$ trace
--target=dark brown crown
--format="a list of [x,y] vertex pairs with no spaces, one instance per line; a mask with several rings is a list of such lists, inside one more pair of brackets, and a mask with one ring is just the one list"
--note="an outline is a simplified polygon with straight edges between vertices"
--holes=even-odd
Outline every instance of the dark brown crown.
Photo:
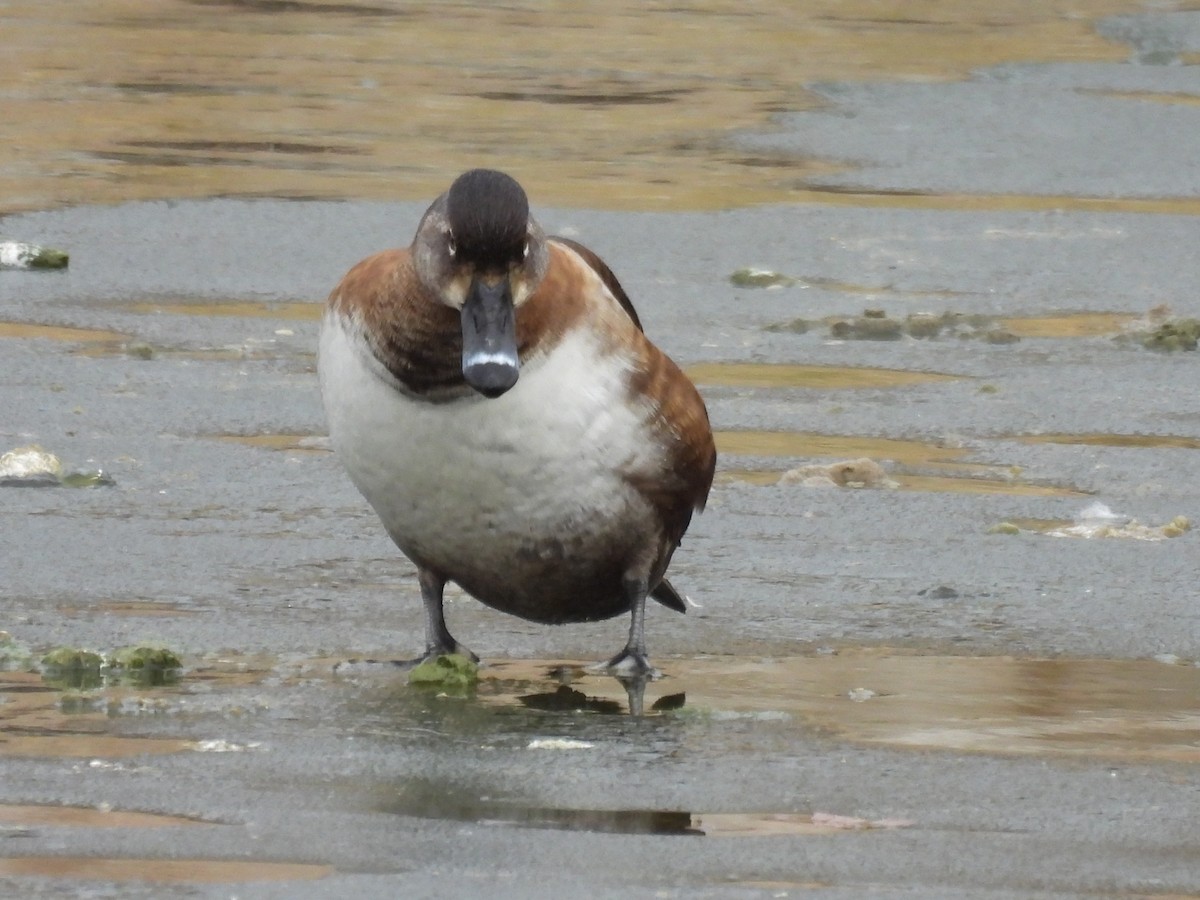
[[475,169],[458,176],[447,194],[446,213],[456,249],[455,254],[458,261],[472,264],[481,269],[504,269],[523,260],[528,231],[529,211],[527,196],[519,184],[508,175],[494,170]]

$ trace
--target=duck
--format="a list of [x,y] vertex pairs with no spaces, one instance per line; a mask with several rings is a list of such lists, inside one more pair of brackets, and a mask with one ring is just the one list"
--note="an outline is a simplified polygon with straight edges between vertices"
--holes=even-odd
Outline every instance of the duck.
[[410,247],[377,252],[353,266],[328,296],[320,325],[318,378],[334,452],[400,552],[415,566],[426,619],[423,660],[456,653],[479,659],[452,636],[446,624],[442,595],[448,582],[495,610],[537,623],[566,624],[630,616],[628,638],[621,652],[594,667],[621,677],[658,677],[646,653],[645,620],[647,598],[683,613],[688,604],[664,575],[695,513],[703,510],[712,484],[717,457],[706,407],[696,387],[677,365],[646,337],[633,304],[612,271],[596,253],[571,238],[547,236],[531,213],[527,194],[514,177],[483,167],[462,173],[423,213]]

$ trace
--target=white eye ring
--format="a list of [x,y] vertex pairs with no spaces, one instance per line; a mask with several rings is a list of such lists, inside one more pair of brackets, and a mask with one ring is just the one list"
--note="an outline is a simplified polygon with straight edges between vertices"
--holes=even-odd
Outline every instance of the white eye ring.
[[452,232],[446,232],[447,245],[447,250],[450,257],[454,257],[456,254],[456,244]]
[[525,242],[523,250],[523,259],[527,259],[529,254],[529,242]]

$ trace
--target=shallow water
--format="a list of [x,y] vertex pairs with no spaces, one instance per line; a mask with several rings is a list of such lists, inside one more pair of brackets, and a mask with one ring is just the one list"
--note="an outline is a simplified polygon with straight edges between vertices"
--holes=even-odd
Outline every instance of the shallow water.
[[[332,817],[363,806],[376,816],[454,823],[490,831],[512,829],[687,838],[807,839],[922,828],[923,822],[897,815],[855,816],[815,806],[802,811],[750,803],[705,809],[596,802],[575,806],[539,801],[535,792],[479,788],[490,753],[552,770],[565,763],[586,769],[617,754],[663,761],[696,753],[751,770],[791,746],[840,744],[989,756],[1101,762],[1107,765],[1200,763],[1200,668],[1160,661],[933,656],[876,649],[843,648],[806,656],[673,658],[660,661],[666,677],[647,686],[643,727],[629,729],[627,690],[613,678],[588,673],[574,660],[499,659],[486,662],[475,690],[449,696],[404,685],[405,675],[386,665],[336,676],[331,659],[277,661],[231,657],[207,662],[170,687],[63,690],[21,673],[0,674],[0,757],[69,762],[100,779],[108,772],[154,784],[167,757],[191,757],[176,774],[226,771],[219,757],[290,767],[297,761],[272,746],[308,731],[318,754],[329,738],[401,762],[457,749],[462,759],[450,771],[437,766],[379,782],[374,768],[352,777],[331,759],[332,769],[289,777],[287,790],[296,803],[319,805]],[[0,876],[196,884],[321,879],[335,872],[315,846],[290,859],[257,854],[254,860],[121,855],[23,855],[19,852],[0,858]],[[182,816],[149,811],[137,792],[121,791],[123,800],[94,807],[45,802],[0,804],[0,836],[68,833],[75,844],[104,834],[176,829],[236,837],[247,825],[245,811]],[[320,725],[304,725],[294,714],[320,715]],[[260,742],[264,720],[275,720],[270,739]]]
[[[672,717],[703,730],[721,731],[716,723],[750,717],[767,730],[811,729],[852,742],[1000,754],[1075,755],[1119,759],[1200,762],[1200,721],[1193,703],[1200,694],[1200,667],[1150,660],[936,656],[890,650],[846,648],[813,656],[673,658],[660,661],[665,677],[646,686],[645,707],[648,716]],[[175,686],[156,688],[117,686],[68,690],[26,673],[0,673],[0,756],[121,758],[219,749],[197,736],[166,739],[125,735],[145,715],[176,718],[183,733],[193,727],[188,710],[199,699],[205,714],[224,709],[234,735],[223,743],[238,749],[237,711],[249,703],[270,707],[273,695],[292,691],[325,693],[360,686],[400,701],[394,727],[403,730],[405,714],[419,722],[430,703],[455,710],[437,726],[450,739],[459,728],[534,734],[554,724],[554,717],[630,714],[626,687],[609,676],[589,673],[581,661],[489,659],[481,670],[479,686],[461,698],[438,699],[435,692],[403,686],[407,675],[382,664],[375,672],[335,677],[331,660],[296,661],[283,665],[230,658],[188,674]],[[94,811],[62,814],[78,825],[137,825],[156,822],[104,817]],[[364,727],[353,702],[337,714],[350,734]],[[22,820],[21,813],[0,806],[0,820]]]
[[77,857],[56,855],[41,857],[15,856],[0,858],[0,877],[72,879],[105,882],[149,882],[159,884],[194,884],[274,882],[297,882],[328,877],[334,870],[330,866],[281,862],[189,859],[119,858]]
[[[809,179],[848,166],[847,162],[740,150],[725,140],[734,129],[767,126],[771,114],[820,105],[805,83],[890,78],[935,81],[963,78],[973,69],[1010,61],[1120,61],[1128,50],[1097,35],[1092,23],[1104,16],[1142,8],[1129,0],[1057,0],[1047,3],[878,3],[868,0],[756,4],[752,12],[734,3],[709,2],[687,7],[611,3],[600,16],[590,5],[352,4],[166,1],[146,7],[117,0],[21,2],[0,9],[6,46],[0,80],[10,85],[0,134],[10,151],[0,166],[0,193],[8,210],[162,197],[255,196],[330,198],[428,199],[440,192],[456,173],[484,161],[535,182],[537,203],[627,209],[709,209],[781,200],[927,206],[931,198],[812,189]],[[941,208],[1000,209],[1071,206],[1071,198],[980,197],[932,197]]]

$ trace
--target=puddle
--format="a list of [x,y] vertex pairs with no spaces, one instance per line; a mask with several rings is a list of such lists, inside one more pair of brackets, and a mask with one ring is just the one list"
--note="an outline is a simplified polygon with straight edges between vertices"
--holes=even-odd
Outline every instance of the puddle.
[[162,359],[196,362],[226,362],[263,361],[293,358],[302,358],[309,354],[299,354],[269,345],[263,345],[189,349],[155,346],[139,342],[123,342],[110,344],[97,343],[86,345],[75,351],[75,355],[90,358],[132,357],[143,360]]
[[[650,717],[675,717],[680,727],[701,729],[713,741],[727,722],[750,717],[761,730],[813,729],[841,740],[890,746],[986,753],[1089,757],[1200,764],[1200,666],[1153,660],[1054,659],[928,656],[884,649],[845,649],[835,654],[773,658],[732,657],[659,660],[666,677],[645,687],[644,708]],[[169,708],[180,694],[218,698],[250,686],[261,692],[264,677],[280,669],[227,661],[222,667],[190,671],[177,687],[154,689],[113,688],[80,694],[51,688],[35,673],[0,673],[0,756],[97,759],[236,748],[231,742],[117,736],[110,733],[120,718],[112,711],[149,703],[151,712]],[[451,732],[465,728],[513,738],[529,753],[576,753],[581,760],[604,751],[605,730],[575,725],[570,736],[588,740],[556,743],[530,739],[554,734],[554,721],[561,717],[626,715],[630,697],[617,679],[584,671],[584,662],[489,659],[471,700],[439,699],[398,682],[387,687],[420,704],[411,708],[391,693],[381,701],[395,714],[415,715],[429,703],[454,713],[432,719]],[[608,812],[587,826],[683,832],[698,827],[679,811],[666,818],[638,819],[636,811]],[[771,817],[758,824],[705,816],[712,830],[849,827],[846,822],[798,818],[782,823]],[[323,683],[341,683],[328,659],[296,664]],[[466,717],[465,703],[481,712],[492,708],[511,711],[502,719]],[[536,809],[526,816],[552,828],[557,812]],[[430,809],[453,806],[451,799],[434,790],[426,799]],[[419,784],[405,806],[415,816],[422,802]],[[270,690],[298,690],[286,674]],[[513,820],[516,812],[488,809],[488,815]],[[512,710],[523,711],[520,721],[510,719]]]
[[875,297],[881,294],[920,298],[958,296],[959,292],[944,290],[903,290],[890,283],[865,284],[822,276],[800,275],[791,275],[773,270],[754,267],[746,267],[735,270],[729,277],[730,283],[737,287],[747,288],[773,289],[797,286],[804,288],[813,287],[844,294]]
[[1156,448],[1200,449],[1200,439],[1180,436],[1160,435],[1085,433],[1075,434],[1057,433],[1030,435],[1013,435],[1014,439],[1029,443],[1049,443],[1071,445],[1104,446],[1123,448]]
[[[974,451],[968,448],[949,448],[926,442],[895,439],[821,434],[808,432],[718,431],[713,433],[718,451],[722,456],[750,456],[887,460],[903,468],[935,470],[927,473],[898,472],[892,467],[885,467],[887,477],[903,490],[1032,496],[1087,496],[1084,492],[1060,486],[1027,483],[1019,480],[1019,470],[1009,467],[962,461]],[[777,470],[735,468],[721,469],[718,479],[740,481],[763,486],[778,484],[785,473]]]
[[683,371],[698,385],[761,388],[797,387],[802,388],[836,389],[900,387],[917,384],[957,380],[965,376],[880,368],[829,366],[790,364],[710,363],[688,366]]
[[211,437],[219,441],[252,447],[277,451],[322,453],[331,451],[328,436],[293,433],[272,433],[252,435],[216,435]]
[[1179,92],[1129,91],[1080,88],[1078,92],[1116,99],[1125,99],[1163,104],[1192,106],[1200,105],[1200,96]]
[[[653,15],[629,0],[610,4],[599,22],[590,8],[563,6],[550,18],[514,6],[475,6],[448,25],[443,6],[424,2],[393,8],[313,3],[179,3],[142,6],[99,0],[84,12],[56,15],[34,0],[5,4],[6,47],[0,77],[16,87],[5,100],[6,160],[0,164],[0,190],[8,210],[205,196],[352,197],[428,200],[478,160],[479,147],[506,148],[493,163],[536,185],[537,204],[628,209],[713,209],[793,199],[823,202],[890,202],[888,197],[802,189],[807,179],[836,169],[828,162],[748,154],[728,147],[724,139],[732,129],[767,127],[772,112],[812,108],[817,101],[798,85],[847,80],[959,80],[980,68],[1013,61],[1127,61],[1129,48],[1095,33],[1099,17],[1143,10],[1134,0],[1093,0],[1083,11],[1073,2],[935,5],[853,0],[799,7],[784,0],[758,3],[753,16],[714,3],[656,9]],[[47,116],[46,109],[76,108],[84,102],[90,113],[83,141],[75,116]],[[1020,198],[938,198],[958,208]],[[1054,198],[1022,198],[1059,209],[1070,204]],[[406,109],[401,120],[380,111]],[[319,42],[312,30],[320,13]]]
[[[1039,497],[1087,497],[1087,493],[1069,488],[1050,485],[1037,484],[1008,479],[909,474],[889,472],[888,477],[896,483],[899,490]],[[717,475],[717,483],[732,481],[744,482],[760,486],[776,486],[784,474],[783,470],[739,469],[722,469]]]
[[1065,487],[1025,482],[1015,479],[973,478],[956,478],[948,476],[928,475],[894,474],[892,478],[898,482],[901,490],[906,490],[976,494],[1042,497],[1073,497],[1080,498],[1089,496],[1087,492]]
[[796,279],[796,283],[806,286],[822,288],[827,290],[845,294],[874,296],[880,294],[887,294],[918,298],[942,297],[955,296],[958,292],[946,290],[899,290],[891,283],[884,283],[869,285],[818,276],[804,276]]
[[0,858],[0,877],[32,877],[125,882],[129,881],[144,882],[202,884],[270,881],[275,882],[314,880],[327,877],[334,872],[333,867],[325,865],[277,862],[263,862],[234,860],[101,858],[58,856],[17,857]]
[[[882,650],[846,650],[833,655],[763,659],[663,659],[658,662],[667,677],[646,687],[645,709],[667,697],[687,693],[680,715],[720,718],[734,713],[759,714],[762,728],[812,727],[839,739],[887,746],[1011,755],[1080,756],[1138,761],[1200,764],[1200,667],[1149,660],[1053,659],[925,656]],[[574,672],[571,689],[588,698],[593,710],[606,702],[626,710],[626,694],[616,679],[583,673],[582,664],[532,660],[492,662],[481,671],[480,703],[529,705],[527,697],[560,692],[562,671]]]
[[[659,660],[666,678],[646,685],[644,705],[652,719],[713,746],[746,727],[787,740],[789,732],[898,749],[1109,760],[1145,763],[1200,764],[1200,667],[1149,660],[1033,659],[924,656],[881,649],[849,649],[834,654],[766,659],[712,658]],[[910,827],[920,823],[901,819],[871,820],[829,812],[563,808],[499,796],[454,781],[411,778],[385,789],[388,797],[374,808],[397,815],[467,822],[488,826],[675,836],[752,837],[824,835]],[[625,716],[630,706],[625,689],[615,678],[586,672],[583,662],[547,660],[499,660],[484,665],[474,700],[441,700],[461,713],[464,702],[509,713],[483,726],[490,735],[502,735],[514,709],[526,712],[516,734],[530,753],[566,753],[583,765],[595,754],[606,754],[613,735],[588,717]],[[526,741],[524,734],[531,726],[553,733],[556,717],[570,717],[572,734],[587,734],[590,740]],[[462,721],[446,719],[440,727],[456,731]]]
[[42,339],[73,343],[120,342],[129,339],[126,335],[110,331],[14,322],[0,322],[0,338],[35,339]]
[[873,820],[818,812],[810,814],[792,813],[714,813],[692,814],[692,827],[704,835],[718,837],[747,837],[801,835],[826,835],[850,832],[909,827],[916,823],[906,820]]
[[42,805],[0,804],[0,823],[21,826],[77,827],[92,828],[149,828],[214,824],[197,818],[150,813],[82,807]]
[[41,674],[26,672],[0,672],[0,757],[100,759],[113,759],[211,749],[205,742],[179,738],[128,737],[110,733],[114,726],[113,710],[140,706],[152,711],[168,705],[182,694],[197,691],[228,691],[259,682],[266,672],[236,665],[229,669],[201,669],[188,671],[181,681],[170,686],[147,688],[111,685],[98,690],[82,691],[64,691],[61,686],[45,681]]
[[[144,360],[171,359],[205,362],[219,362],[274,359],[295,354],[260,344],[213,348],[178,348],[154,346],[131,339],[129,335],[106,330],[44,325],[16,322],[0,322],[0,339],[40,339],[83,345],[74,351],[76,355],[92,358],[129,356]],[[292,303],[280,304],[229,303],[225,304],[137,304],[124,308],[138,312],[163,312],[187,315],[236,316],[298,320],[319,319],[319,312],[307,317],[301,310],[311,304]],[[276,313],[275,306],[285,307]],[[319,311],[320,305],[311,305]]]
[[[736,762],[747,754],[742,742],[747,728],[785,747],[794,739],[842,741],[897,749],[1200,766],[1200,667],[1178,661],[926,656],[894,650],[847,648],[831,654],[771,658],[715,657],[658,660],[666,677],[645,687],[646,722],[660,741],[699,741]],[[586,671],[581,661],[489,660],[472,695],[453,699],[415,689],[388,675],[382,693],[372,692],[389,725],[382,731],[353,711],[341,726],[348,734],[394,741],[399,734],[426,745],[433,738],[505,745],[509,752],[566,756],[582,766],[629,739],[624,726],[609,719],[628,715],[630,698],[618,679]],[[192,694],[216,702],[248,685],[258,691],[341,690],[334,701],[345,705],[363,682],[333,676],[332,659],[309,659],[255,669],[234,661],[190,674],[180,687],[149,692],[114,689],[78,695],[51,689],[36,674],[0,674],[0,756],[84,757],[104,766],[103,758],[198,750],[244,750],[234,742],[121,738],[107,733],[119,719],[110,704]],[[395,815],[476,823],[481,826],[719,838],[837,835],[920,826],[909,819],[864,819],[830,810],[571,808],[489,794],[453,781],[408,778],[368,793],[370,808]],[[0,876],[205,882],[320,878],[333,872],[329,866],[247,861],[16,857],[0,861]],[[0,822],[22,827],[147,828],[221,824],[188,817],[94,808],[0,804]]]
[[888,208],[935,211],[1013,212],[1080,212],[1182,215],[1200,215],[1200,198],[1188,196],[1155,198],[1122,198],[1051,195],[941,193],[916,191],[864,190],[831,185],[790,190],[785,196],[788,201],[858,208]]
[[207,317],[265,318],[293,321],[320,321],[324,307],[323,303],[254,301],[229,301],[225,302],[178,302],[172,303],[142,302],[124,305],[120,308],[128,312],[157,315],[161,314]]
[[915,823],[907,820],[872,820],[826,813],[753,812],[745,813],[701,813],[673,810],[559,808],[524,804],[509,800],[484,796],[454,783],[414,779],[399,787],[396,799],[382,805],[381,811],[420,818],[472,822],[480,825],[640,835],[735,837],[815,836],[907,827]]
[[1008,317],[997,319],[999,326],[1018,337],[1027,338],[1081,338],[1105,336],[1118,334],[1135,322],[1141,320],[1142,316],[1125,313],[1078,313],[1050,316]]
[[714,431],[714,437],[719,454],[752,456],[817,457],[853,458],[866,457],[878,460],[890,460],[905,466],[929,466],[960,473],[984,475],[997,472],[1000,467],[961,461],[975,451],[968,448],[952,448],[926,442],[886,438],[834,435],[809,432],[746,431]]
[[183,608],[176,604],[158,601],[116,600],[90,603],[85,606],[67,605],[58,607],[62,614],[71,617],[89,617],[101,614],[135,617],[159,617],[188,616],[197,614],[199,610]]
[[[1135,323],[1145,321],[1144,317],[1127,313],[1083,312],[1039,316],[997,317],[949,311],[937,314],[927,312],[911,313],[899,318],[890,316],[883,308],[868,308],[859,316],[832,316],[816,320],[796,319],[767,326],[767,331],[803,334],[817,328],[826,328],[830,337],[839,340],[953,340],[974,339],[993,344],[1011,344],[1025,338],[1082,338],[1125,335]],[[966,377],[943,375],[938,379]]]

